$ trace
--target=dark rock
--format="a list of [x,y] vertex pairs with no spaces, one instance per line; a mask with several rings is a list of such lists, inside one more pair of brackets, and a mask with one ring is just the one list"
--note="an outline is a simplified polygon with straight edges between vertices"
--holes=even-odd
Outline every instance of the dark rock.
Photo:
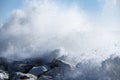
[[17,61],[15,61],[9,65],[9,72],[21,72],[25,73],[29,72],[30,68],[31,70],[34,65],[26,64],[25,62]]
[[62,67],[66,68],[71,69],[71,65],[68,63],[64,61],[59,59],[56,59],[52,61],[52,67]]
[[51,65],[52,69],[45,73],[45,75],[48,75],[54,77],[58,75],[64,76],[69,70],[70,72],[72,68],[71,65],[64,61],[59,59],[55,59],[55,61],[54,59]]
[[50,69],[48,66],[44,65],[45,66],[41,66],[33,67],[29,72],[30,74],[37,75],[37,76],[41,75],[46,72]]
[[8,69],[9,72],[17,72],[19,65],[20,64],[24,64],[24,62],[22,61],[14,61],[10,63]]
[[65,76],[65,74],[70,70],[63,68],[65,67],[57,67],[53,68],[52,70],[50,70],[43,75],[46,75],[54,77],[58,75]]
[[47,76],[43,75],[39,77],[38,80],[52,80],[54,79],[50,76]]
[[17,72],[18,71],[25,73],[29,71],[31,68],[32,70],[33,65],[21,64],[19,64],[17,68]]
[[[0,76],[0,80],[5,80],[9,78],[9,80],[37,80],[38,77],[40,78],[38,80],[56,80],[54,79],[58,80],[56,79],[60,80],[60,79],[62,80],[66,73],[67,72],[71,70],[71,65],[64,61],[65,60],[60,60],[62,59],[61,57],[63,56],[61,51],[57,50],[56,50],[52,52],[53,54],[54,55],[55,55],[53,59],[53,56],[50,62],[42,61],[43,59],[38,58],[34,58],[28,59],[17,61],[9,61],[5,58],[0,58],[0,70],[1,68]],[[6,71],[9,73],[4,72]],[[2,71],[3,70],[5,71]]]
[[55,59],[64,59],[67,55],[67,53],[64,48],[59,48],[57,49],[56,49],[50,52],[50,55],[49,53],[47,57],[46,55],[47,59],[47,62],[51,62]]

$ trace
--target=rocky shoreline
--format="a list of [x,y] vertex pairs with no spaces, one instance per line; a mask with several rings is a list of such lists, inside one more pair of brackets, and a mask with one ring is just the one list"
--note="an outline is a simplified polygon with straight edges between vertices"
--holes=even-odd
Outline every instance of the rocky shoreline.
[[58,58],[53,59],[51,62],[47,62],[39,58],[32,58],[21,60],[15,60],[13,61],[3,57],[0,57],[0,80],[119,80],[120,78],[120,57],[117,57],[109,58],[101,62],[101,66],[96,66],[96,64],[88,62],[84,63],[79,63],[74,66],[65,61],[65,60]]
[[70,64],[69,64],[62,60],[58,59],[54,59],[52,62],[48,63],[45,62],[44,64],[41,60],[42,59],[33,58],[35,59],[28,59],[20,61],[10,61],[5,58],[1,57],[0,60],[0,80],[57,80],[61,79],[64,75],[65,77],[65,74],[66,72],[71,70],[71,68]]

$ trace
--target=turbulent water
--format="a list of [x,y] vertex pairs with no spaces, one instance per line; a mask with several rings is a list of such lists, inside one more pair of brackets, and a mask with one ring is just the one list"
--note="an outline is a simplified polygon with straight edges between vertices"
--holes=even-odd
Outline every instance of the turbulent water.
[[[69,5],[59,4],[54,0],[31,0],[29,1],[25,1],[22,8],[13,11],[10,17],[4,24],[0,26],[0,52],[1,56],[9,58],[15,60],[19,60],[27,58],[36,57],[40,56],[42,58],[47,59],[46,57],[52,53],[50,52],[56,49],[60,49],[59,55],[55,53],[58,57],[62,56],[66,56],[65,60],[74,65],[75,65],[79,63],[79,68],[72,72],[72,74],[67,75],[72,79],[79,80],[119,80],[120,78],[119,77],[120,73],[115,71],[115,73],[113,68],[117,68],[118,70],[120,66],[115,60],[115,64],[113,58],[120,55],[120,34],[120,27],[119,29],[120,23],[120,14],[119,7],[120,9],[120,4],[119,0],[100,0],[98,1],[101,8],[95,13],[93,15],[85,11],[82,8],[78,7],[77,3],[74,3]],[[119,59],[118,57],[114,59],[118,59],[118,63],[119,63]],[[104,65],[105,64],[105,68],[102,68]],[[111,66],[106,66],[108,64]],[[52,55],[51,58],[53,57]]]

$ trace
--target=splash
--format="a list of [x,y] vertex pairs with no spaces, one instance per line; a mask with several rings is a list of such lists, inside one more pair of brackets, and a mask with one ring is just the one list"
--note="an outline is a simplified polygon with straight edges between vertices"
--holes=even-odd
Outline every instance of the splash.
[[95,60],[96,59],[99,61],[107,58],[111,55],[115,54],[119,55],[119,29],[119,21],[118,17],[120,16],[119,13],[118,8],[119,10],[118,0],[114,0],[117,2],[115,2],[112,0],[111,1],[105,0],[99,0],[99,4],[101,5],[101,10],[100,10],[93,16],[86,12],[81,8],[75,5],[78,3],[72,4],[74,5],[66,6],[58,5],[55,1],[41,0],[40,1],[36,0],[30,0],[32,1],[28,1],[24,2],[23,6],[21,9],[15,10],[12,12],[11,16],[6,23],[4,23],[0,29],[0,46],[1,44],[0,52],[1,56],[14,59],[21,59],[39,56],[44,56],[48,53],[49,53],[55,49],[64,48],[65,50],[65,54],[67,51],[68,60],[71,62],[76,63],[82,61],[91,59]]

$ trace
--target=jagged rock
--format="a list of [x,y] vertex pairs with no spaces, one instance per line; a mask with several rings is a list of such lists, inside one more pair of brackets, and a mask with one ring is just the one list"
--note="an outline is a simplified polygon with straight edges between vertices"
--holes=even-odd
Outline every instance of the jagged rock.
[[52,63],[51,65],[52,67],[53,68],[44,74],[47,75],[54,77],[57,75],[59,75],[63,76],[69,71],[71,71],[71,67],[72,69],[71,65],[64,61],[59,59],[55,59]]
[[17,72],[18,70],[19,64],[24,64],[24,62],[22,61],[14,61],[10,63],[8,68],[9,72]]
[[29,72],[30,74],[37,75],[37,76],[42,74],[46,72],[50,69],[48,66],[44,65],[45,66],[41,66],[33,67]]
[[71,65],[68,63],[64,61],[59,59],[56,59],[52,61],[52,67],[62,67],[66,68],[71,69]]
[[48,54],[47,58],[47,62],[51,62],[55,59],[64,59],[67,55],[67,53],[64,48],[61,47],[61,48],[56,49],[50,52],[50,54]]
[[54,79],[50,76],[47,76],[43,75],[39,77],[38,80],[52,80]]
[[7,74],[5,71],[0,70],[0,80],[5,80],[9,78],[8,72]]
[[26,73],[27,72],[31,69],[32,69],[33,65],[22,64],[18,64],[20,65],[16,66],[16,70],[22,72]]
[[64,75],[65,71],[64,68],[60,67],[56,67],[51,70],[45,73],[44,75],[46,75],[54,77],[59,74]]
[[12,80],[37,80],[37,77],[35,75],[29,74],[25,74],[20,72],[16,72],[16,73],[13,78]]
[[0,80],[4,80],[9,78],[9,80],[37,80],[37,77],[39,77],[39,79],[38,80],[51,80],[58,79],[60,76],[60,79],[64,79],[63,78],[67,71],[68,72],[70,69],[71,71],[71,65],[64,61],[59,58],[59,59],[56,58],[54,59],[50,62],[44,62],[43,60],[43,63],[41,62],[42,60],[38,58],[34,59],[28,59],[20,61],[10,61],[10,62],[8,61],[4,58],[0,58],[0,69],[7,71],[9,73],[9,77],[7,73],[3,72],[0,73]]
[[9,71],[12,72],[10,71],[15,72],[21,72],[25,73],[29,72],[30,68],[31,70],[34,65],[27,64],[24,62],[18,61],[14,61],[16,62],[11,63],[9,67]]

